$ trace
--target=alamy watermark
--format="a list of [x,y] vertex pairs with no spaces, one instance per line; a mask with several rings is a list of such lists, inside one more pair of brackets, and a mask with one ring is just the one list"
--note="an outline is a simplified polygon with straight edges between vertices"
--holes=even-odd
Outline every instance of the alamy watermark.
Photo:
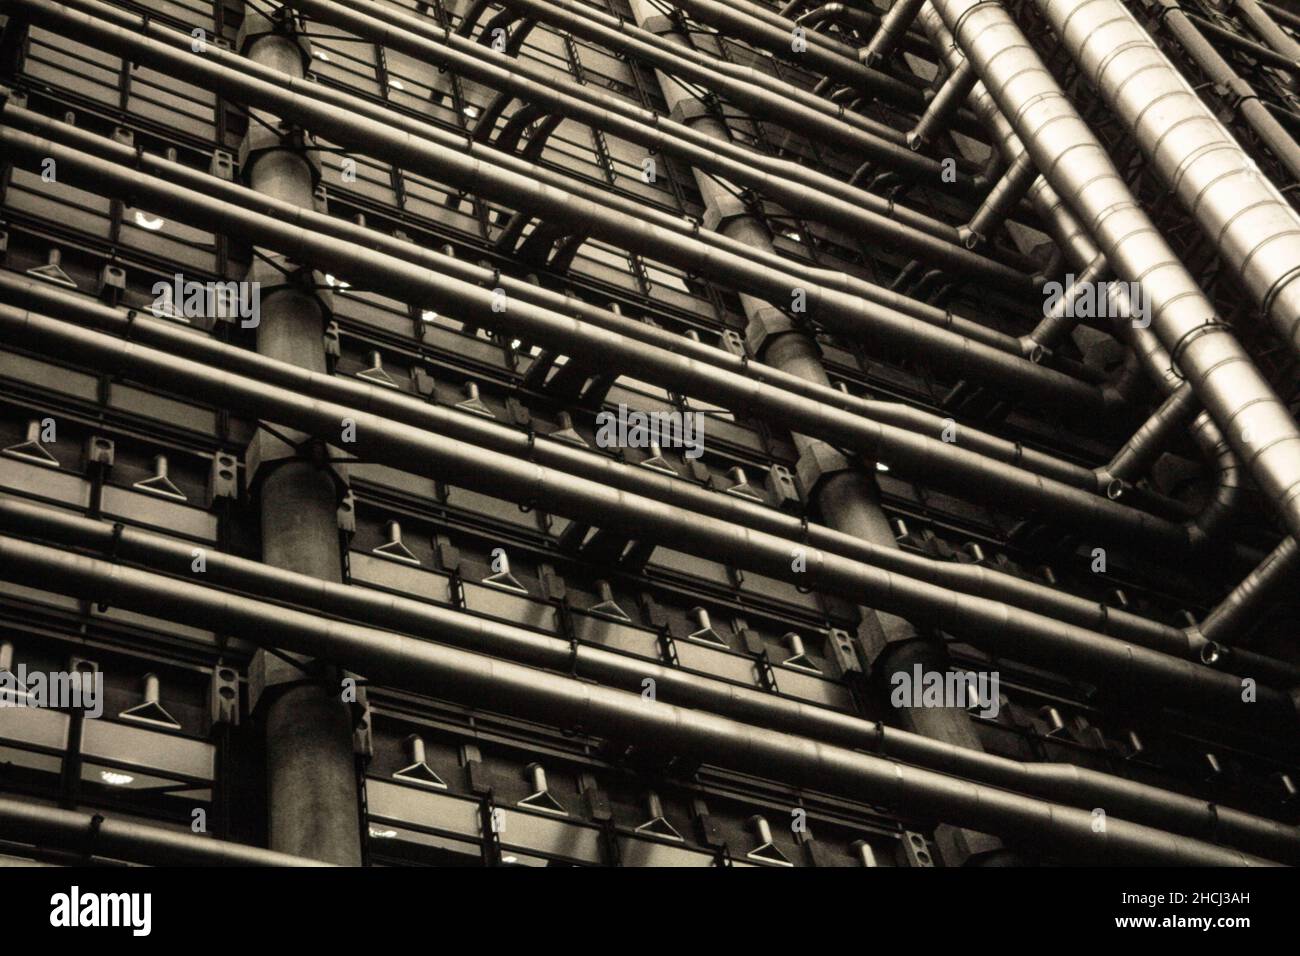
[[84,711],[88,718],[99,718],[103,713],[103,676],[101,672],[29,671],[25,664],[18,664],[15,670],[0,669],[0,707],[34,707]]
[[596,444],[602,448],[648,448],[653,445],[662,448],[683,448],[684,458],[697,459],[703,454],[704,414],[700,412],[667,411],[653,412],[642,412],[620,404],[616,411],[604,410],[596,415],[597,430],[595,436]]
[[208,281],[186,280],[183,274],[177,273],[171,282],[159,281],[153,287],[154,302],[150,308],[155,315],[191,318],[208,318],[238,321],[243,328],[256,328],[260,323],[260,283],[253,281]]
[[1066,318],[1096,318],[1101,319],[1132,318],[1136,327],[1145,329],[1150,323],[1150,304],[1149,297],[1140,282],[1078,281],[1073,273],[1068,273],[1064,282],[1047,282],[1043,288],[1045,298],[1043,309],[1044,316],[1050,316],[1059,305],[1063,314]]
[[1000,676],[998,672],[953,671],[926,671],[919,662],[909,671],[895,671],[890,678],[891,687],[890,702],[894,708],[942,707],[975,710],[982,718],[995,719],[1000,709]]

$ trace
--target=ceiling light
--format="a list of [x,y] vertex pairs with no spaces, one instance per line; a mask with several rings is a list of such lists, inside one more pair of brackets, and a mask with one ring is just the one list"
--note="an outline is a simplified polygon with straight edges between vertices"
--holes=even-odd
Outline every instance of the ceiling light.
[[107,784],[113,786],[126,786],[132,783],[135,778],[129,774],[113,771],[103,770],[100,774],[102,780]]

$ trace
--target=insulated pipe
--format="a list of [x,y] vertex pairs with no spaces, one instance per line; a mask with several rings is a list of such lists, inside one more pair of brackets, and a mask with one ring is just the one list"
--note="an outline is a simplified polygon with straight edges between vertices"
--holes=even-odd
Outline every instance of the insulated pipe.
[[1204,37],[1175,0],[1160,0],[1159,15],[1177,42],[1212,82],[1224,88],[1235,111],[1239,112],[1252,129],[1293,178],[1300,180],[1300,146],[1273,115],[1251,87]]
[[[1077,267],[1086,268],[1085,273],[1102,274],[1109,264],[1086,230],[1047,182],[1040,176],[1030,188],[1030,197],[1035,208],[1054,233],[1060,246]],[[1174,367],[1173,360],[1152,329],[1125,322],[1120,328],[1141,365],[1164,395],[1168,396],[1189,385]],[[994,134],[999,147],[1010,162],[1018,161],[1026,152],[1023,144],[983,84],[979,82],[972,93],[971,101],[976,111]],[[1196,420],[1193,434],[1201,453],[1225,480],[1235,480],[1235,472],[1223,469],[1223,435],[1208,416],[1203,413]],[[921,12],[920,22],[951,69],[964,58],[947,26],[928,2]],[[1214,510],[1205,516],[1213,520],[1196,524],[1197,534],[1215,528],[1223,514],[1221,490],[1216,490]],[[1030,337],[1030,342],[1038,333],[1063,334],[1065,327],[1050,316]],[[1123,314],[1132,312],[1126,292],[1121,289],[1119,298]],[[1109,489],[1111,485],[1104,469],[1098,471],[1099,482]]]
[[[172,323],[139,315],[129,319],[119,311],[56,288],[0,271],[0,296],[11,303],[63,316],[82,325],[130,335],[132,340],[184,358],[316,398],[373,410],[386,418],[519,457],[530,457],[539,464],[660,501],[666,506],[785,537],[802,538],[815,547],[935,585],[1013,605],[1171,655],[1200,661],[1204,645],[1177,628],[979,565],[939,561],[891,547],[884,547],[736,496],[711,492],[682,479],[635,466],[538,434],[532,439],[509,426],[426,402],[352,378],[306,372],[200,336]],[[1300,683],[1300,667],[1242,651],[1238,667],[1267,681],[1284,686]]]
[[1129,131],[1162,180],[1176,194],[1296,357],[1300,355],[1300,216],[1205,105],[1123,5],[1115,0],[1034,0],[1071,57]]
[[713,142],[680,123],[600,89],[568,80],[527,63],[478,46],[419,17],[367,0],[355,0],[346,7],[331,0],[291,0],[288,4],[315,19],[445,68],[542,108],[550,114],[565,116],[711,172],[752,189],[792,211],[852,231],[883,236],[916,254],[951,263],[952,268],[1005,286],[1023,288],[1025,278],[989,259],[954,259],[952,247],[961,245],[957,228],[805,167],[729,142]]
[[[269,80],[258,79],[246,61],[237,70],[224,52],[213,46],[202,56],[135,35],[132,31],[64,9],[45,0],[7,0],[24,8],[33,18],[168,72],[201,73],[203,81],[219,91],[302,123],[338,141],[355,144],[384,159],[529,210],[584,235],[596,235],[623,247],[754,292],[787,309],[797,300],[810,318],[816,318],[848,335],[866,334],[882,344],[923,349],[928,357],[962,375],[994,383],[1055,406],[1100,410],[1123,401],[1119,395],[1023,360],[1016,338],[840,273],[805,267],[781,256],[768,256],[629,200],[615,200],[594,188],[549,174],[518,157],[493,151],[493,164],[470,155],[485,148],[449,134],[313,84],[301,84],[271,71]],[[396,127],[361,116],[372,111]],[[327,105],[336,101],[351,113]],[[79,4],[96,5],[95,0],[77,0]]]
[[[856,749],[870,749],[886,757],[1087,809],[1103,806],[1111,813],[1195,837],[1213,837],[1239,849],[1300,863],[1300,828],[1072,764],[1027,763],[947,744],[861,718],[587,644],[579,644],[495,620],[477,618],[466,612],[361,587],[325,582],[210,549],[205,552],[205,583],[263,599],[470,649],[523,664],[555,670],[640,693],[647,677],[655,681],[657,700]],[[10,533],[115,556],[116,560],[184,579],[193,575],[192,544],[129,526],[116,530],[112,525],[0,494],[0,526]]]
[[244,636],[255,643],[316,655],[363,671],[382,684],[472,706],[498,709],[554,726],[596,729],[604,737],[763,777],[779,776],[869,802],[1048,847],[1061,858],[1125,865],[1268,865],[1267,860],[1188,837],[1178,836],[1108,815],[1106,828],[1098,833],[1091,811],[1054,804],[837,746],[763,728],[463,650],[373,628],[349,624],[80,555],[0,535],[0,575],[9,580]]
[[1225,325],[1215,317],[1214,309],[1134,199],[1106,153],[1000,4],[986,0],[932,0],[934,6],[977,68],[990,93],[1009,118],[1040,169],[1083,215],[1117,273],[1129,281],[1141,281],[1153,305],[1152,327],[1266,497],[1271,501],[1292,535],[1300,534],[1300,428]]
[[8,306],[0,306],[0,326],[11,343],[53,354],[75,354],[81,363],[212,403],[238,414],[265,418],[337,445],[345,427],[353,440],[347,444],[360,460],[375,461],[453,485],[475,487],[493,496],[533,506],[636,539],[666,543],[679,550],[840,596],[854,602],[962,633],[963,639],[998,655],[1066,672],[1106,687],[1204,711],[1210,707],[1225,719],[1253,727],[1295,724],[1296,707],[1287,695],[1261,687],[1257,702],[1243,703],[1239,678],[996,602],[955,592],[840,557],[788,539],[665,508],[662,503],[491,450],[447,439],[357,408],[326,402]]
[[84,856],[158,866],[245,866],[312,867],[329,865],[315,860],[232,842],[197,836],[186,829],[181,831],[110,817],[95,813],[57,808],[0,796],[0,836],[17,844],[33,846],[38,849],[51,848]]
[[[506,322],[513,331],[595,362],[610,362],[630,375],[648,378],[689,393],[713,384],[716,389],[734,380],[731,405],[737,411],[748,410],[761,390],[741,376],[734,379],[716,369],[702,370],[690,361],[665,352],[630,347],[619,335],[601,334],[579,322],[518,301],[502,312],[492,291],[372,250],[346,245],[276,218],[260,215],[12,129],[2,129],[0,142],[18,154],[40,157],[52,156],[74,177],[88,175],[95,188],[114,190],[152,208],[217,232],[235,234],[359,282],[445,310],[449,301],[469,320],[492,329]],[[1077,521],[1092,530],[1111,528],[1116,537],[1182,548],[1193,544],[1187,527],[1113,503],[1098,495],[1015,469],[998,469],[991,460],[957,445],[818,405],[807,408],[812,428],[792,420],[791,425],[813,434],[825,434],[856,450],[938,485],[952,482],[965,496],[1005,505],[1008,490],[1021,505],[1046,507],[1055,517]],[[797,413],[801,403],[790,402],[786,406]]]

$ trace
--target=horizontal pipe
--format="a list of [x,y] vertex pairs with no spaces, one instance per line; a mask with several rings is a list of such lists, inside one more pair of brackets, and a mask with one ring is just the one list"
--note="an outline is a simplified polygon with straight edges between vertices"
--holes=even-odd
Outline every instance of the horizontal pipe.
[[653,153],[661,152],[752,189],[798,214],[845,229],[887,238],[910,251],[1000,287],[1023,290],[1027,277],[1016,269],[1031,265],[1026,259],[1013,269],[985,256],[962,255],[957,228],[807,167],[729,142],[721,142],[693,131],[691,127],[643,108],[599,88],[564,79],[523,60],[511,59],[435,25],[428,17],[420,17],[368,0],[355,0],[346,7],[332,0],[292,0],[287,4],[321,22],[445,68],[545,109],[549,114],[568,117],[647,148]]
[[500,708],[523,718],[598,733],[603,737],[743,772],[799,780],[803,786],[828,790],[903,811],[1034,843],[1053,857],[1119,865],[1268,865],[1268,860],[1185,836],[1178,836],[1110,815],[1099,832],[1092,811],[1047,802],[826,743],[814,741],[479,654],[375,628],[337,622],[308,613],[0,535],[0,576],[12,581],[245,636],[257,644],[310,655],[364,672],[374,682],[477,707]]
[[548,172],[516,156],[465,144],[464,139],[317,84],[294,80],[212,46],[201,57],[189,52],[190,37],[176,32],[176,45],[155,41],[132,30],[73,10],[72,6],[101,7],[97,0],[77,0],[71,5],[40,0],[4,0],[45,25],[166,72],[185,75],[223,93],[297,121],[331,139],[459,187],[520,207],[584,236],[593,236],[770,300],[775,306],[790,309],[797,297],[807,316],[851,336],[863,336],[881,345],[920,350],[934,364],[1048,404],[1081,411],[1111,408],[1122,399],[1103,389],[1023,359],[1017,338],[847,275],[804,265],[774,253],[763,253],[714,231],[699,231],[685,221]]
[[[602,366],[608,362],[628,374],[683,391],[716,395],[733,382],[726,402],[733,410],[745,412],[756,405],[764,390],[745,378],[715,369],[703,370],[690,361],[666,352],[633,347],[618,335],[601,332],[567,317],[515,300],[503,311],[491,290],[367,248],[346,244],[295,225],[313,213],[304,210],[287,220],[254,212],[9,128],[0,129],[0,142],[16,155],[54,158],[70,177],[139,201],[156,213],[172,215],[198,226],[273,248],[299,261],[310,263],[361,286],[367,285],[446,311],[449,301],[466,320],[490,328],[503,328]],[[1009,489],[1022,506],[1050,508],[1053,516],[1117,538],[1178,548],[1192,546],[1187,527],[1110,501],[1098,494],[1014,469],[1002,469],[985,457],[939,437],[921,435],[832,408],[786,399],[783,413],[808,419],[810,426],[789,420],[802,433],[823,435],[933,485],[959,485],[962,494],[1004,506]]]
[[[950,589],[989,598],[1189,660],[1201,660],[1203,645],[1189,639],[1181,629],[983,566],[941,561],[873,543],[735,496],[709,491],[685,480],[631,465],[541,434],[530,437],[508,426],[433,404],[352,378],[311,373],[192,333],[169,322],[138,315],[129,320],[119,311],[50,286],[0,272],[0,297],[13,304],[57,314],[82,326],[129,334],[132,340],[214,368],[233,372],[312,397],[368,409],[394,420],[495,450],[531,458],[543,465],[663,502],[665,506],[705,515],[737,525],[790,538],[802,538],[814,547]],[[1300,667],[1248,654],[1240,665],[1265,680],[1287,686],[1300,683]]]
[[[528,665],[566,672],[620,689],[641,692],[647,677],[655,682],[656,699],[785,732],[795,733],[854,749],[870,749],[883,756],[1086,809],[1103,806],[1125,818],[1196,837],[1213,838],[1240,849],[1300,864],[1300,828],[1071,764],[1027,763],[957,746],[850,715],[587,644],[545,635],[500,621],[480,619],[467,613],[365,588],[324,581],[205,548],[204,582],[212,586],[237,590],[255,597],[456,645]],[[136,528],[114,525],[0,495],[0,527],[9,533],[100,553],[158,572],[185,578],[193,576],[193,545]]]
[[198,836],[188,831],[175,831],[137,822],[119,819],[96,812],[63,809],[0,796],[0,837],[18,844],[76,853],[82,857],[103,858],[159,866],[203,866],[240,867],[244,866],[311,867],[328,865],[318,861],[233,842]]
[[457,486],[472,487],[498,498],[532,506],[638,540],[648,540],[812,589],[834,593],[856,603],[962,633],[963,639],[998,655],[1068,672],[1106,687],[1218,714],[1225,720],[1252,727],[1293,726],[1297,717],[1295,704],[1286,694],[1261,686],[1256,702],[1243,702],[1238,677],[983,598],[960,593],[857,562],[781,537],[662,507],[662,503],[499,452],[436,435],[364,410],[313,398],[9,306],[0,306],[0,326],[9,342],[49,354],[76,354],[78,362],[216,404],[237,414],[269,419],[336,445],[350,421],[348,449],[364,461],[374,461]]
[[[855,447],[857,443],[841,432],[822,434],[811,417],[780,393],[787,392],[828,408],[929,436],[941,436],[956,420],[898,403],[859,398],[616,313],[595,307],[575,297],[550,291],[396,237],[248,190],[238,185],[157,156],[137,152],[129,146],[19,107],[10,102],[0,109],[0,123],[34,132],[92,155],[157,176],[199,194],[272,216],[285,223],[297,223],[314,232],[401,258],[478,285],[493,281],[512,299],[528,302],[634,341],[693,360],[702,367],[689,385],[677,380],[656,382],[784,425],[793,420],[803,422],[807,433]],[[1092,470],[960,423],[960,444],[979,454],[1079,488],[1094,489]],[[500,314],[495,321],[485,318],[488,327],[537,335],[536,327],[513,327],[510,315]],[[586,331],[579,328],[576,337],[541,341],[580,354]],[[108,181],[97,174],[89,184],[104,186]],[[706,367],[741,376],[711,374]],[[825,412],[817,411],[817,421],[826,418]]]

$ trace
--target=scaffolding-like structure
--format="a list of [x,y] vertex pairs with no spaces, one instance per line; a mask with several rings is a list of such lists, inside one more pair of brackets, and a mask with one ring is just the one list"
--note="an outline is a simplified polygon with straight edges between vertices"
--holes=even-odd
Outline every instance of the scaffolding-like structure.
[[[1300,14],[1261,0],[269,0],[0,0],[0,858],[91,863],[730,866],[1256,865],[1300,862],[1300,605],[1300,144]],[[96,711],[43,698],[59,679],[96,694]]]

